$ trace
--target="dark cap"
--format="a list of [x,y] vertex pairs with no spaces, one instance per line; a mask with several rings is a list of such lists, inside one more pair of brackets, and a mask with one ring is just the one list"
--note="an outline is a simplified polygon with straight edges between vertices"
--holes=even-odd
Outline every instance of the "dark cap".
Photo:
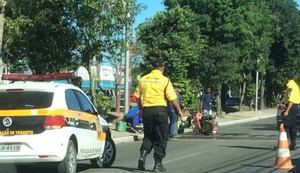
[[289,79],[293,79],[293,75],[294,76],[292,72],[287,72],[285,75],[286,78]]
[[153,67],[160,67],[165,66],[165,61],[161,58],[157,59],[155,62],[154,60]]

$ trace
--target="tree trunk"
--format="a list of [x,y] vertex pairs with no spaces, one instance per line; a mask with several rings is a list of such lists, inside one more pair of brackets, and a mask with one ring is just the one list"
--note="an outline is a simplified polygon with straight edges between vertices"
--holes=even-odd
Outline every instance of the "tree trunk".
[[245,96],[247,84],[246,78],[246,74],[244,72],[243,74],[243,84],[242,89],[240,94],[240,98],[239,111],[242,111],[242,107],[244,98]]
[[219,82],[218,81],[217,87],[217,91],[218,93],[216,97],[217,103],[217,115],[222,115],[222,109],[221,98],[222,84]]
[[259,109],[260,110],[264,109],[265,105],[265,81],[264,76],[261,76],[261,79],[259,83],[260,83],[260,102],[259,100],[260,104]]
[[1,80],[3,73],[4,69],[6,68],[6,64],[3,62],[2,57],[2,49],[3,39],[4,23],[5,10],[6,2],[5,0],[0,0],[0,9],[1,7],[0,16],[0,85],[2,82],[2,78]]
[[91,61],[93,60],[91,60],[88,65],[88,71],[90,79],[90,96],[93,103],[97,108],[96,97],[94,83],[94,77],[92,73],[92,67],[93,65]]

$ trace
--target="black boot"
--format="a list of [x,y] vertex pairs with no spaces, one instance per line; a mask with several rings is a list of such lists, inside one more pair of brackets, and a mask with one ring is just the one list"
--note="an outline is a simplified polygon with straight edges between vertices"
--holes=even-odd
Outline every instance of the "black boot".
[[153,172],[166,172],[167,171],[165,167],[163,165],[161,161],[155,161],[155,166],[154,164]]
[[146,157],[148,153],[146,150],[141,150],[140,153],[140,157],[138,161],[138,169],[144,171],[145,169],[145,163]]

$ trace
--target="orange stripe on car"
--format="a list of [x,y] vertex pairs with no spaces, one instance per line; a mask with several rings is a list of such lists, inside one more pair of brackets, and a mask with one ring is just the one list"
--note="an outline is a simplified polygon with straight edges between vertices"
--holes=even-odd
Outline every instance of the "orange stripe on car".
[[101,134],[100,135],[99,137],[98,135],[98,140],[105,141],[106,139],[106,134],[103,130]]
[[13,116],[17,116],[15,117],[22,116],[24,117],[29,116],[56,116],[58,115],[63,116],[67,118],[73,118],[96,123],[97,119],[96,121],[97,117],[95,115],[84,112],[70,110],[62,109],[55,110],[47,109],[31,109],[27,110],[0,110],[0,117]]

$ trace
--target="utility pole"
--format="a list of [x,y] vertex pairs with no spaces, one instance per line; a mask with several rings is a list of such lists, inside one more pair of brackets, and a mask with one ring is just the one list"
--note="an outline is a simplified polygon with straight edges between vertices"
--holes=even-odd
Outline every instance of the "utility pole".
[[[129,93],[130,87],[129,89],[130,78],[129,80],[130,69],[129,65],[130,59],[130,49],[131,41],[130,37],[131,29],[128,23],[126,21],[126,39],[125,37],[126,43],[125,61],[125,72],[124,85],[125,83],[124,90],[124,116],[129,110]],[[128,11],[126,18],[127,16],[127,19],[131,19],[130,11],[129,13]],[[131,8],[127,8],[125,9],[129,9]]]
[[255,95],[255,111],[258,111],[258,84],[259,78],[258,80],[259,74],[259,57],[257,60],[256,75],[256,80]]

